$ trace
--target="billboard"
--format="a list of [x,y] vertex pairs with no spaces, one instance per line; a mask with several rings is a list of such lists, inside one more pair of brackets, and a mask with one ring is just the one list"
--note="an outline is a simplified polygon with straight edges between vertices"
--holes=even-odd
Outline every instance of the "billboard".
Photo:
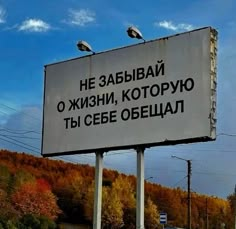
[[99,53],[48,65],[45,66],[44,110],[42,148],[42,156],[48,156],[92,152],[102,150],[121,149],[142,146],[151,146],[214,140],[216,136],[216,119],[215,115],[216,105],[216,55],[217,31],[210,27],[200,29],[135,45]]

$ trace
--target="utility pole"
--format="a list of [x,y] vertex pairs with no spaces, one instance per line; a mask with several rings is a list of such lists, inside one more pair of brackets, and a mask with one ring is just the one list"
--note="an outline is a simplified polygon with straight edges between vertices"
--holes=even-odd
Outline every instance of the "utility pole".
[[187,198],[188,202],[187,219],[187,228],[190,229],[191,229],[191,171],[192,169],[191,160],[187,160],[183,158],[172,155],[171,157],[174,158],[186,161],[187,163],[187,174],[188,182],[187,180],[188,188],[188,196]]
[[208,219],[208,199],[206,196],[206,229],[208,229],[208,224],[209,226]]

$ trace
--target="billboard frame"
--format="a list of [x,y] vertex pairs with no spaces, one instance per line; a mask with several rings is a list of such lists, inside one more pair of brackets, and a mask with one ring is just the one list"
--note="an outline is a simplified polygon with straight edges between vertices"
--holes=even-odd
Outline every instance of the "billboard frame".
[[43,115],[42,136],[41,155],[44,157],[60,156],[65,155],[81,154],[88,153],[101,152],[105,152],[117,150],[121,150],[143,148],[148,148],[156,146],[164,146],[180,144],[184,144],[200,142],[213,141],[216,139],[216,79],[216,70],[217,66],[216,62],[217,52],[217,31],[211,27],[204,27],[198,29],[182,33],[180,33],[170,36],[156,39],[148,41],[145,41],[145,43],[151,43],[149,42],[159,41],[179,36],[180,35],[186,34],[205,29],[210,28],[211,33],[210,46],[210,50],[211,58],[210,62],[211,66],[210,67],[211,71],[210,76],[211,74],[211,111],[209,117],[211,124],[212,129],[211,130],[211,137],[207,136],[197,137],[185,139],[174,140],[170,140],[166,139],[166,141],[152,143],[124,145],[120,146],[108,147],[103,147],[92,149],[65,151],[63,152],[43,153],[44,135],[45,105],[46,89],[47,86],[46,83],[46,67],[74,60],[78,60],[105,53],[123,49],[140,45],[140,43],[128,46],[113,49],[93,54],[57,62],[45,65],[44,68],[44,88],[43,111]]

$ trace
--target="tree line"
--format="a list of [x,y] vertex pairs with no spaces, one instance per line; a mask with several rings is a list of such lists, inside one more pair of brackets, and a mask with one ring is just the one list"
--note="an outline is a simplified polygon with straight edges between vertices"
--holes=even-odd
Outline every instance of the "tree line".
[[[45,228],[56,228],[56,223],[61,222],[80,223],[88,225],[92,225],[93,210],[94,180],[95,169],[91,166],[87,165],[68,163],[57,160],[51,160],[47,158],[42,158],[22,153],[12,152],[5,150],[0,150],[0,228],[9,228],[8,224],[15,228],[28,228],[27,225],[33,222],[34,225],[46,224]],[[125,228],[130,229],[135,228],[136,182],[135,176],[123,174],[112,170],[104,169],[103,178],[102,225],[103,228]],[[162,228],[159,222],[159,212],[166,212],[168,216],[168,224],[171,226],[186,227],[187,221],[187,192],[179,188],[170,188],[145,181],[145,228]],[[192,193],[192,229],[197,229],[204,228],[213,229],[221,228],[223,222],[226,228],[232,228],[233,223],[234,205],[234,195],[229,195],[228,200],[196,193]]]

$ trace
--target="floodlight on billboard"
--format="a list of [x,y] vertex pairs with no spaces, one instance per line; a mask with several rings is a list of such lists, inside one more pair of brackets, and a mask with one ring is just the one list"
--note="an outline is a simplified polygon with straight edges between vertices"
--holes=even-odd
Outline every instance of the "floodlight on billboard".
[[140,146],[147,147],[158,145],[164,145],[214,140],[216,136],[216,67],[217,45],[217,31],[210,27],[200,29],[135,45],[99,53],[48,65],[45,66],[44,110],[42,148],[42,156],[48,156],[92,152],[104,150],[131,148]]

